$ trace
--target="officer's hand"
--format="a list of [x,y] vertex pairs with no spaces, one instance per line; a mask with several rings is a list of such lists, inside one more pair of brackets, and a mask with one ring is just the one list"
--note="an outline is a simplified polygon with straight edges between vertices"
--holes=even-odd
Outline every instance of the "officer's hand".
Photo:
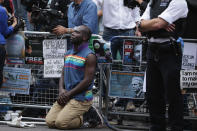
[[175,24],[169,24],[169,25],[165,27],[165,30],[169,32],[174,32],[175,30]]
[[136,36],[141,37],[142,35],[140,31],[138,30],[136,30],[135,33]]

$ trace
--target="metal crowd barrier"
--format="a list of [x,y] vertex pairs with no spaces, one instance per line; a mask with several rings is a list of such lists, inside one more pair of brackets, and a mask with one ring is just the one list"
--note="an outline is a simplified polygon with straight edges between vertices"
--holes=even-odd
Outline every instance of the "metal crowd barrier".
[[[135,42],[143,44],[146,42],[146,38],[141,38],[138,42],[138,37],[127,37],[121,36],[124,42],[128,44],[124,48],[123,52],[125,61],[120,60],[114,60],[108,63],[99,63],[96,78],[98,84],[93,87],[94,95],[93,105],[97,107],[102,115],[107,126],[114,130],[129,129],[147,130],[148,126],[147,122],[149,121],[148,109],[147,107],[145,98],[140,96],[135,98],[130,97],[128,91],[132,91],[126,88],[123,94],[117,94],[116,90],[122,90],[123,87],[119,87],[122,89],[117,89],[115,81],[120,79],[122,80],[122,84],[124,84],[128,86],[128,82],[132,80],[129,79],[136,75],[141,77],[142,75],[137,73],[145,72],[146,64],[145,60],[141,57],[141,65],[135,65],[136,63],[132,63],[128,57],[128,52],[130,52],[130,44],[133,43],[128,40],[132,39]],[[6,92],[0,91],[0,103],[1,107],[0,110],[2,115],[5,115],[6,111],[14,108],[27,109],[41,109],[45,110],[44,115],[49,110],[53,103],[56,99],[58,95],[58,78],[49,78],[51,77],[44,78],[43,74],[44,70],[44,65],[32,64],[12,64],[14,63],[6,65],[6,67],[11,67],[22,68],[31,70],[31,80],[30,84],[29,93],[25,94],[17,94]],[[193,121],[196,121],[197,111],[196,92],[193,91],[188,93],[186,91],[187,96],[186,105],[188,108],[185,114],[185,119]],[[50,39],[68,39],[69,35],[61,36],[55,36],[52,34],[44,32],[25,32],[35,34],[36,37],[40,37],[41,40]],[[135,107],[133,107],[128,111],[124,100],[130,101],[131,99]],[[89,47],[93,49],[94,43],[94,39],[98,39],[102,36],[93,35]],[[196,43],[197,40],[185,39],[185,42],[190,42]],[[37,114],[32,117],[40,118],[44,118],[44,116],[40,116]],[[140,121],[142,124],[136,124],[136,121]],[[122,78],[126,76],[130,78],[126,78],[122,79]],[[42,35],[45,34],[41,39],[40,35]],[[116,86],[115,90],[112,86]],[[27,114],[31,116],[30,112]],[[113,77],[114,81],[111,80]],[[142,92],[137,92],[140,94]],[[122,63],[126,63],[126,65]],[[30,118],[34,120],[36,119]],[[143,52],[143,46],[142,49]]]
[[[2,90],[0,90],[0,119],[3,120],[5,115],[8,110],[22,110],[22,115],[24,115],[24,118],[28,118],[34,121],[36,117],[38,121],[41,119],[44,121],[45,116],[48,111],[56,100],[58,96],[58,84],[59,78],[57,77],[54,78],[45,74],[48,77],[44,77],[44,72],[46,68],[43,63],[45,62],[44,56],[41,52],[47,52],[52,53],[56,52],[58,50],[52,50],[51,52],[47,49],[42,49],[44,39],[45,40],[49,40],[48,44],[52,47],[49,48],[61,48],[61,40],[65,39],[69,42],[70,35],[66,34],[67,35],[57,36],[48,32],[22,31],[8,39],[7,50],[8,55],[6,67],[6,73],[8,69],[8,73],[4,74],[8,82],[11,78],[16,79],[17,76],[12,72],[15,72],[14,68],[21,69],[25,70],[26,69],[30,70],[31,79],[30,79],[28,91],[23,91],[27,89],[25,88],[21,91],[24,93],[15,93],[13,90],[20,88],[22,89],[22,87],[19,87],[20,85],[14,88],[15,85],[11,83],[12,89],[10,90],[8,85],[4,85]],[[95,106],[98,107],[99,105],[99,101],[98,88],[94,87],[94,92],[95,96],[93,101]],[[92,43],[93,39],[97,39],[101,36],[96,35],[92,35],[89,46],[92,50],[93,48]],[[20,47],[21,51],[19,55],[14,53]],[[55,41],[52,40],[57,40],[59,43],[55,46]],[[29,55],[28,49],[32,49],[30,51],[31,54]],[[19,76],[24,76],[25,72],[21,75]],[[13,42],[16,46],[12,45]],[[40,108],[42,110],[40,113]],[[51,70],[49,67],[49,71]],[[31,46],[31,48],[28,47]],[[27,86],[27,84],[24,85]]]
[[[106,90],[104,95],[100,95],[101,104],[99,108],[101,112],[103,115],[104,121],[107,126],[113,130],[119,131],[127,129],[138,130],[148,130],[149,128],[149,111],[147,107],[146,99],[144,98],[128,98],[132,101],[133,105],[131,105],[131,110],[127,110],[126,107],[127,108],[125,104],[127,104],[128,99],[123,96],[119,94],[121,96],[114,96],[110,94],[110,87],[111,89],[110,83],[112,78],[110,75],[110,71],[114,70],[116,71],[120,71],[120,72],[126,68],[123,67],[126,67],[127,72],[143,72],[145,71],[146,63],[145,63],[138,67],[134,66],[124,66],[122,61],[123,60],[114,60],[111,64],[105,65],[100,65],[100,84],[101,92],[105,92],[102,90]],[[196,124],[195,125],[197,118],[197,104],[196,100],[197,96],[196,91],[197,86],[195,87],[183,89],[184,103],[184,116],[185,126],[192,126],[193,130],[197,129]],[[192,48],[192,47],[187,46],[191,43],[195,46],[194,48],[196,48],[196,52],[194,52],[194,57],[196,54],[195,60],[197,56],[197,40],[195,39],[183,39],[184,43],[184,48]],[[117,38],[132,39],[136,37],[126,37],[122,36],[120,37],[115,37]],[[194,68],[190,69],[191,70],[195,72],[196,69],[197,71],[197,63]],[[120,86],[121,90],[125,90],[123,86]],[[186,61],[188,62],[188,63],[193,61],[190,60]],[[197,76],[194,76],[193,79],[197,78]],[[127,70],[129,68],[130,71]],[[190,49],[189,52],[191,52]],[[122,82],[123,83],[127,81]],[[106,82],[101,82],[104,81]]]

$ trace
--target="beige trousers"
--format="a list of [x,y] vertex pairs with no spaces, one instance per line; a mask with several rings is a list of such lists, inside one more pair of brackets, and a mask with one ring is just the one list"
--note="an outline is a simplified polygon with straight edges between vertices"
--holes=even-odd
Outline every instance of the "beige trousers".
[[56,101],[48,113],[46,117],[46,124],[47,124],[49,128],[67,129],[73,129],[81,127],[81,126],[83,123],[83,114],[88,111],[92,104],[92,101],[88,101],[83,102],[77,101],[73,99],[71,99],[64,107],[59,105]]

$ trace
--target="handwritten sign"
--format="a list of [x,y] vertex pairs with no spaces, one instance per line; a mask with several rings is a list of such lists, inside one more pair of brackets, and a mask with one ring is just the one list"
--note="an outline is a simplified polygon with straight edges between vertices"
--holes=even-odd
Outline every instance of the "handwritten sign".
[[63,58],[61,59],[45,59],[44,62],[44,78],[59,78],[61,75],[64,63],[64,59]]
[[63,58],[64,56],[64,54],[67,48],[67,40],[65,39],[53,39],[49,40],[44,40],[43,43],[43,56],[45,59],[54,58]]

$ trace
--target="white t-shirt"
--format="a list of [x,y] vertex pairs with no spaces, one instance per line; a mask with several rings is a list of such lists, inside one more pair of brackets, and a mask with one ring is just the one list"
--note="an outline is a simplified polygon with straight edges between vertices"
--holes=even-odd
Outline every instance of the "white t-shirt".
[[[187,17],[188,9],[187,4],[185,0],[172,0],[168,6],[158,17],[163,19],[170,24],[171,24],[180,18],[184,18]],[[142,20],[142,19],[146,20],[150,20],[150,2],[147,6],[147,7],[144,13],[140,19]]]
[[106,27],[114,29],[130,29],[135,27],[136,26],[136,22],[139,20],[140,16],[140,9],[137,7],[136,7],[133,9],[127,8],[129,7],[124,6],[123,1],[125,0],[93,0],[96,4],[102,8],[103,14],[103,25]]

